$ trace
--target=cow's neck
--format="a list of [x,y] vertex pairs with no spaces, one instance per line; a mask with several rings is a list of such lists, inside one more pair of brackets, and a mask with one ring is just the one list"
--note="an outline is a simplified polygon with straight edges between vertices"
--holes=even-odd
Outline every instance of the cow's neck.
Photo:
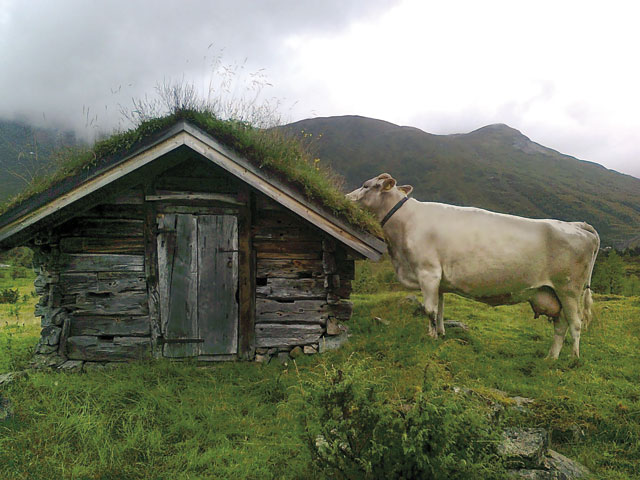
[[[400,244],[405,235],[406,219],[408,212],[408,203],[412,201],[410,199],[404,206],[396,211],[388,220],[383,227],[384,232],[392,249],[396,249]],[[397,205],[397,203],[406,196],[399,194],[385,201],[384,208],[380,211],[381,217],[378,219],[380,220]]]
[[405,197],[405,195],[398,191],[394,189],[384,195],[383,199],[380,205],[375,208],[374,213],[376,216],[378,221],[381,222],[384,218],[394,207],[397,203]]
[[405,196],[398,201],[388,212],[383,218],[381,221],[381,226],[383,227],[397,211],[401,208],[404,203],[409,200],[409,196]]
[[388,252],[399,280],[405,286],[412,288],[419,288],[416,276],[413,270],[407,244],[408,230],[411,224],[411,204],[416,200],[410,199],[405,203],[403,207],[396,211],[384,226],[383,229],[388,247]]

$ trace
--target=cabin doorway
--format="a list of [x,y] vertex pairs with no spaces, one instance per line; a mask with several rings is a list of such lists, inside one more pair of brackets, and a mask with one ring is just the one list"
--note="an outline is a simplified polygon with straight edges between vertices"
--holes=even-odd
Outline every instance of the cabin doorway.
[[228,215],[162,214],[157,217],[158,230],[157,239],[161,332],[164,341],[163,355],[170,358],[197,357],[204,360],[229,359],[237,356],[238,344],[238,233],[237,216]]

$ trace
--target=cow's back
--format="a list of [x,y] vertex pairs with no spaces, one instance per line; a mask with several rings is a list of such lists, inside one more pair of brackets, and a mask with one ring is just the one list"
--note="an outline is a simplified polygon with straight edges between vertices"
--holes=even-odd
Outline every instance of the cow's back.
[[468,207],[459,207],[436,203],[412,201],[408,205],[410,211],[405,215],[406,241],[405,252],[413,257],[407,261],[418,268],[432,268],[435,261],[442,267],[443,287],[477,296],[491,296],[507,290],[514,292],[542,285],[552,286],[557,282],[565,281],[567,264],[581,264],[583,255],[592,255],[592,234],[580,223],[572,223],[555,220],[530,219]]

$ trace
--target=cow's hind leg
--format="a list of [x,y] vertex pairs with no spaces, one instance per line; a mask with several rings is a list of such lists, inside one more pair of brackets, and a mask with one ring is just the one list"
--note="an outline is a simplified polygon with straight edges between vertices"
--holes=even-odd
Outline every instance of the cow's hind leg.
[[579,310],[578,301],[576,298],[571,297],[569,298],[564,298],[562,304],[565,317],[573,342],[572,352],[575,357],[579,358],[581,327],[582,323]]
[[444,295],[441,291],[439,294],[438,301],[437,324],[437,331],[438,335],[445,337],[444,316]]
[[428,334],[433,338],[438,338],[437,322],[439,310],[439,296],[440,275],[432,273],[426,272],[419,276],[419,281],[424,300],[424,309],[429,321],[428,328]]
[[558,358],[560,351],[562,347],[568,326],[567,322],[564,317],[564,313],[561,315],[553,319],[554,325],[554,336],[552,345],[547,358],[556,359]]
[[554,328],[555,332],[552,346],[549,355],[550,358],[557,359],[563,344],[567,329],[569,329],[573,342],[572,354],[579,358],[579,350],[581,327],[582,322],[580,318],[577,300],[571,296],[561,296],[560,301],[562,305],[562,311],[560,316],[554,319]]

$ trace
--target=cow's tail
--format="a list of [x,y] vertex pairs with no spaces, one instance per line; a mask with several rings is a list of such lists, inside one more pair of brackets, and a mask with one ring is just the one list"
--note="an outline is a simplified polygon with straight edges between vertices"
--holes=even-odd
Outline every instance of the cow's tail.
[[580,227],[594,235],[594,247],[588,275],[587,282],[584,286],[584,291],[582,297],[582,320],[586,329],[589,325],[593,318],[593,314],[592,309],[593,301],[591,287],[591,281],[593,272],[600,245],[600,239],[598,234],[594,227],[586,223],[581,223]]

